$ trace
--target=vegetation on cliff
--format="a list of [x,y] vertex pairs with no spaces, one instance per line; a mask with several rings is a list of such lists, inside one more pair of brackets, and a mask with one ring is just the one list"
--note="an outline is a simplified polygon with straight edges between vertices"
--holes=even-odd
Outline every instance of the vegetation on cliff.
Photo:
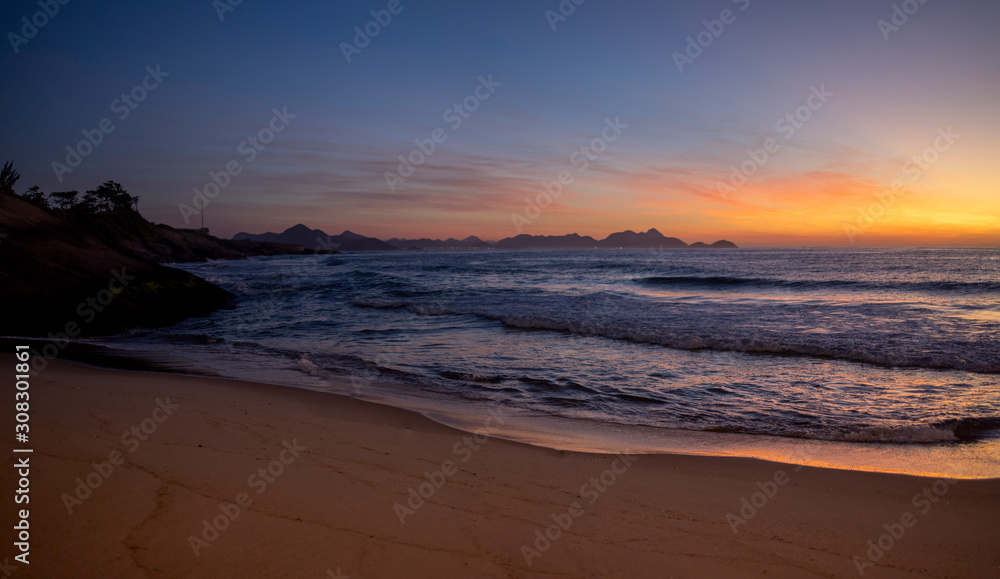
[[[13,188],[19,176],[9,162],[0,172],[0,302],[5,306],[0,322],[0,335],[35,336],[60,338],[109,334],[133,327],[166,326],[192,316],[205,315],[219,308],[232,306],[236,300],[232,294],[190,273],[160,265],[126,248],[130,241],[154,242],[158,228],[143,219],[136,210],[137,200],[111,181],[81,197],[66,194],[45,196],[34,187],[21,195],[15,194]],[[53,199],[60,203],[55,208],[50,204]]]

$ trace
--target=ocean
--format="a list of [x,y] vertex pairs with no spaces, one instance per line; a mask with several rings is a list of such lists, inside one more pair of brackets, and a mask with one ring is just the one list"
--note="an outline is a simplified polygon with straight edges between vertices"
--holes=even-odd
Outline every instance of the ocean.
[[442,422],[474,430],[488,410],[507,412],[503,437],[556,448],[610,452],[687,452],[749,456],[849,468],[963,476],[1000,476],[1000,250],[994,249],[824,249],[420,251],[273,257],[179,265],[239,296],[239,307],[162,329],[132,331],[100,342],[114,347],[163,352],[217,375],[351,395],[416,410]]

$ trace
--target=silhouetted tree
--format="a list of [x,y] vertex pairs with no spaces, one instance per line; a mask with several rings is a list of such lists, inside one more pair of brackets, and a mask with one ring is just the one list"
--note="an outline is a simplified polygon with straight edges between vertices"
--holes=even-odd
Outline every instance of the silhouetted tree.
[[30,203],[46,209],[50,208],[43,192],[41,192],[39,186],[33,186],[27,190],[24,194],[19,197]]
[[14,195],[14,184],[19,180],[20,176],[18,172],[12,168],[12,161],[8,161],[0,171],[0,193],[4,193],[10,195]]
[[74,207],[78,202],[77,198],[80,192],[73,190],[75,191],[55,192],[49,194],[49,201],[59,208],[64,210],[68,210]]
[[118,183],[109,180],[94,190],[86,191],[83,200],[84,207],[90,212],[121,211],[137,211],[138,197],[130,196],[127,191]]
[[21,176],[13,167],[12,161],[8,161],[0,170],[0,193],[12,195],[47,210],[58,209],[80,215],[108,212],[129,211],[138,213],[138,197],[129,195],[126,189],[119,183],[109,180],[93,190],[89,190],[81,197],[78,191],[54,192],[46,196],[37,185],[30,188],[24,193],[20,195],[14,192],[14,186]]

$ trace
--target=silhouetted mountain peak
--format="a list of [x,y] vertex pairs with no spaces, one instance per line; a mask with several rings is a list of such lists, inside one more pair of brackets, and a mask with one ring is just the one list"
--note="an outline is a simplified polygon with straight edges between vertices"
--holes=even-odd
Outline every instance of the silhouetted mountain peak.
[[451,238],[444,240],[423,238],[419,239],[391,238],[387,242],[400,249],[415,250],[419,249],[428,250],[481,249],[493,249],[493,244],[486,242],[475,236],[470,236],[462,240]]
[[286,229],[282,234],[268,233],[254,235],[243,232],[236,235],[233,239],[244,239],[296,245],[300,245],[307,250],[323,250],[336,249],[342,251],[358,251],[393,250],[397,248],[375,238],[371,238],[348,231],[336,236],[331,236],[319,229],[311,229],[302,223]]
[[335,236],[347,240],[353,241],[365,239],[368,237],[366,236],[354,233],[349,230],[346,230],[338,236]]
[[663,236],[657,229],[651,229],[643,233],[636,233],[630,230],[611,234],[599,243],[599,247],[610,248],[656,248],[687,247],[687,244],[676,238]]
[[543,248],[560,249],[583,248],[593,248],[597,246],[597,242],[594,238],[587,236],[581,236],[575,232],[567,235],[555,236],[534,236],[526,234],[520,234],[512,238],[507,238],[497,242],[497,247],[514,249],[523,248]]

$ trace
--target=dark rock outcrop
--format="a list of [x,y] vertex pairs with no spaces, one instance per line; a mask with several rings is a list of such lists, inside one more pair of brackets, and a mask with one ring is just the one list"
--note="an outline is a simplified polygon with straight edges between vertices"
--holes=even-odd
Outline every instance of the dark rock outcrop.
[[[63,333],[87,336],[115,333],[131,327],[153,327],[169,325],[189,317],[205,315],[219,308],[232,307],[236,298],[228,292],[190,273],[163,266],[138,256],[148,245],[162,242],[150,231],[150,239],[127,238],[116,240],[125,245],[135,244],[133,252],[118,251],[88,229],[60,218],[20,199],[0,194],[0,231],[5,235],[0,242],[0,301],[4,308],[0,323],[0,334],[32,337]],[[114,230],[102,234],[102,238],[115,238]]]
[[[209,234],[207,230],[177,229],[161,224],[152,224],[135,211],[117,211],[92,214],[75,214],[70,217],[71,224],[81,227],[98,238],[111,248],[127,255],[160,263],[180,263],[205,261],[209,259],[243,259],[254,256],[309,253],[301,245],[272,243],[261,241],[236,241],[217,238]],[[56,210],[49,213],[58,218],[63,212]]]

